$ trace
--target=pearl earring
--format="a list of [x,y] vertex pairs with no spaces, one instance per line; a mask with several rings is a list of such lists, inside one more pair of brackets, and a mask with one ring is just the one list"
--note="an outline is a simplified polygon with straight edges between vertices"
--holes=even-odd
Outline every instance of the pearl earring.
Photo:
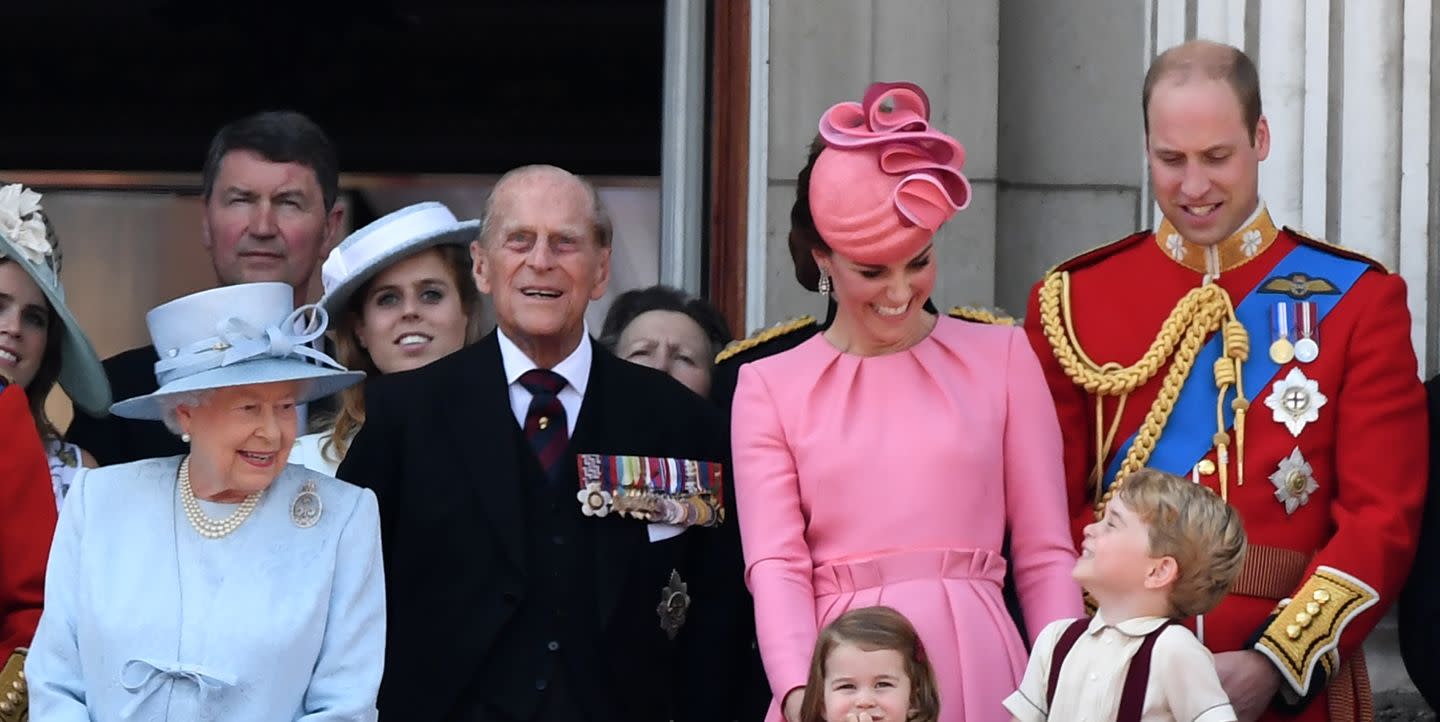
[[830,275],[825,271],[821,269],[817,287],[818,294],[826,295],[830,294],[832,290],[832,283]]
[[182,442],[187,443],[191,443],[191,438],[190,434],[186,433],[182,433],[181,438]]

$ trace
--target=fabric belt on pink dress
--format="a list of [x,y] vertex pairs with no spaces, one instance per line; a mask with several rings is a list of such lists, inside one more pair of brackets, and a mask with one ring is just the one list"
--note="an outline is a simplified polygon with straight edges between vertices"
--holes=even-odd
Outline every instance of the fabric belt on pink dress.
[[938,549],[897,552],[856,561],[830,563],[815,567],[812,577],[813,591],[818,596],[846,593],[919,579],[965,579],[1002,585],[1008,564],[1000,553],[987,550],[942,550]]

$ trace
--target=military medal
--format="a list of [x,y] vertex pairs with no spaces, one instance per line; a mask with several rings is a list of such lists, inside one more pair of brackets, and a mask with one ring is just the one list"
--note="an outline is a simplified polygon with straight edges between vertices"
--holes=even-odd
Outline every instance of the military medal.
[[1269,477],[1276,489],[1275,498],[1284,505],[1287,516],[1292,514],[1301,506],[1307,504],[1311,494],[1318,490],[1318,482],[1314,479],[1312,467],[1304,458],[1297,446],[1291,454],[1280,462],[1277,470]]
[[578,454],[577,460],[580,489],[577,498],[585,515],[602,517],[612,511],[621,516],[648,522],[682,527],[699,526],[714,526],[724,521],[722,465],[711,462],[670,458],[592,454]]
[[1315,320],[1316,314],[1316,306],[1314,302],[1306,301],[1297,304],[1296,320],[1298,340],[1295,344],[1295,358],[1303,363],[1309,363],[1314,361],[1318,358],[1319,350]]
[[1319,390],[1317,381],[1308,379],[1299,368],[1291,368],[1286,377],[1275,382],[1272,387],[1272,391],[1265,401],[1265,405],[1272,410],[1274,420],[1285,425],[1292,435],[1298,437],[1305,425],[1318,419],[1319,409],[1327,403],[1329,399]]
[[661,629],[665,632],[670,640],[674,640],[686,620],[687,613],[691,600],[688,594],[688,585],[681,578],[677,570],[672,570],[668,583],[661,591],[661,600],[656,610],[660,620]]
[[302,486],[292,503],[290,512],[293,523],[300,528],[311,528],[317,524],[323,512],[323,505],[320,497],[316,491],[315,482],[307,480]]
[[613,498],[611,492],[603,488],[597,483],[589,483],[577,493],[577,499],[580,503],[582,512],[586,516],[605,517],[610,511]]
[[1284,365],[1295,358],[1295,349],[1290,339],[1291,333],[1288,302],[1277,302],[1271,311],[1272,343],[1269,348],[1269,357],[1276,364]]

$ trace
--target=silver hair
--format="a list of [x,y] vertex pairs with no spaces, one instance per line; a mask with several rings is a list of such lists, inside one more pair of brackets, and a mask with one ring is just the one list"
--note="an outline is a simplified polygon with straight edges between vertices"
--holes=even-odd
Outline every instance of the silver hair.
[[520,167],[507,172],[498,180],[487,197],[483,209],[479,239],[482,244],[489,244],[496,223],[495,202],[497,191],[507,183],[515,181],[525,177],[542,173],[554,173],[577,180],[588,194],[591,204],[592,214],[592,232],[597,245],[602,248],[610,248],[613,237],[613,224],[595,186],[585,178],[555,166],[540,164],[533,164]]
[[162,409],[161,419],[167,429],[178,437],[185,433],[178,420],[177,408],[181,406],[198,407],[208,402],[214,390],[202,390],[200,391],[182,392],[161,397],[158,402]]

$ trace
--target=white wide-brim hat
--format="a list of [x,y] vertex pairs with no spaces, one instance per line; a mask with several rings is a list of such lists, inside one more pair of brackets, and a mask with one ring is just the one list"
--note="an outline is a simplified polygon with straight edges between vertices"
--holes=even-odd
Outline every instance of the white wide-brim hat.
[[365,373],[349,371],[309,343],[323,336],[329,318],[321,306],[309,305],[293,308],[293,288],[286,283],[268,282],[220,287],[185,296],[152,309],[145,318],[160,360],[155,364],[159,387],[156,392],[115,403],[110,409],[115,415],[133,419],[160,420],[166,407],[165,400],[175,395],[231,387],[291,381],[301,381],[296,403],[304,403],[328,396],[363,380]]
[[467,246],[477,238],[481,225],[479,220],[459,221],[445,205],[433,201],[411,205],[385,215],[349,235],[328,255],[321,268],[324,295],[319,303],[331,316],[343,313],[353,294],[373,277],[394,263],[425,249],[442,245]]
[[[56,271],[50,264],[35,262],[6,236],[0,232],[0,255],[17,264],[38,286],[63,327],[61,340],[59,384],[75,406],[91,416],[99,417],[104,415],[112,400],[111,390],[103,365],[84,331],[65,303],[65,295]],[[43,255],[55,264],[53,249]]]

